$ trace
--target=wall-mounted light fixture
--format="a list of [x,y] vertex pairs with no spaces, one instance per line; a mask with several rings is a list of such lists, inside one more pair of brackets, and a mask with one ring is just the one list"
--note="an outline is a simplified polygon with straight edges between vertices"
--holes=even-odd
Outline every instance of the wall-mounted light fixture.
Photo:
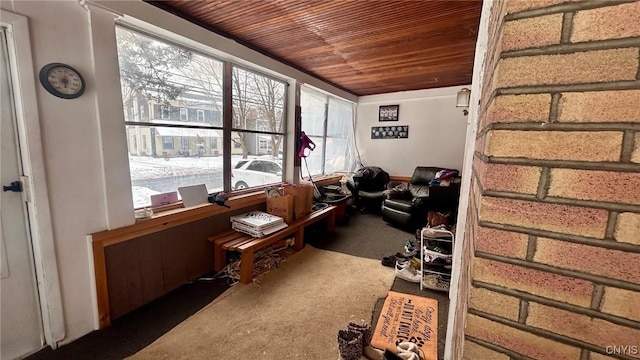
[[[456,107],[463,107],[468,108],[470,100],[470,96],[471,90],[467,88],[463,88],[458,91],[457,96],[456,103]],[[468,110],[464,108],[463,113],[465,116],[468,115]]]

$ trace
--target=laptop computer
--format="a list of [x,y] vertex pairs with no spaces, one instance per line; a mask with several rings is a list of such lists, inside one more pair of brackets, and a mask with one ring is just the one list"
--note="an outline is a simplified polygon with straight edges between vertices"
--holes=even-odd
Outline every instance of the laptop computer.
[[182,199],[184,207],[190,207],[198,205],[205,203],[208,203],[208,192],[205,184],[200,184],[198,185],[189,186],[183,187],[179,187],[178,191]]

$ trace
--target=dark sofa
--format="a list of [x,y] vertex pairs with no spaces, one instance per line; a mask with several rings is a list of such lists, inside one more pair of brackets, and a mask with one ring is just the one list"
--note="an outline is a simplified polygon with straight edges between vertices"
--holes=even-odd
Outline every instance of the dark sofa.
[[460,192],[460,180],[451,179],[449,186],[431,185],[429,184],[440,170],[454,170],[437,167],[427,167],[421,166],[415,168],[411,181],[407,184],[401,184],[383,192],[382,215],[385,221],[398,227],[411,231],[426,226],[427,216],[428,211],[451,212],[453,217],[457,211]]

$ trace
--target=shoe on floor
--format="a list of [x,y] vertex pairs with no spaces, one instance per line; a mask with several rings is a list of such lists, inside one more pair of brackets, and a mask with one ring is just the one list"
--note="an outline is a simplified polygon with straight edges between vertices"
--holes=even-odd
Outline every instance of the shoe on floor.
[[398,356],[404,360],[421,360],[420,355],[420,351],[418,347],[415,343],[411,342],[402,342],[397,345],[397,351]]
[[395,353],[390,350],[386,349],[383,356],[383,360],[403,360],[403,358],[402,358]]
[[397,257],[392,255],[393,256],[387,256],[382,258],[381,263],[384,266],[390,267],[394,267],[396,262],[399,260]]
[[408,253],[409,252],[417,250],[416,244],[418,243],[415,240],[411,239],[410,239],[406,241],[405,245],[405,249]]
[[395,276],[401,279],[414,283],[419,283],[421,277],[418,270],[412,267],[409,261],[402,262],[398,261],[395,266]]
[[363,355],[362,333],[356,331],[346,330],[338,330],[338,338],[339,360],[366,360]]
[[406,252],[401,253],[399,252],[395,254],[395,257],[402,259],[409,259],[413,257],[417,254],[417,250],[415,248],[414,250]]

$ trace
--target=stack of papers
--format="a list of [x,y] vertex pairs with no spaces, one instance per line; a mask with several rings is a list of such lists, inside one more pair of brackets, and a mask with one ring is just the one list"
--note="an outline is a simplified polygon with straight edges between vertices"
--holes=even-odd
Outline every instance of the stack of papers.
[[252,211],[243,214],[232,216],[230,218],[232,225],[232,229],[248,234],[254,237],[262,237],[271,234],[289,226],[285,223],[283,218],[261,211]]

